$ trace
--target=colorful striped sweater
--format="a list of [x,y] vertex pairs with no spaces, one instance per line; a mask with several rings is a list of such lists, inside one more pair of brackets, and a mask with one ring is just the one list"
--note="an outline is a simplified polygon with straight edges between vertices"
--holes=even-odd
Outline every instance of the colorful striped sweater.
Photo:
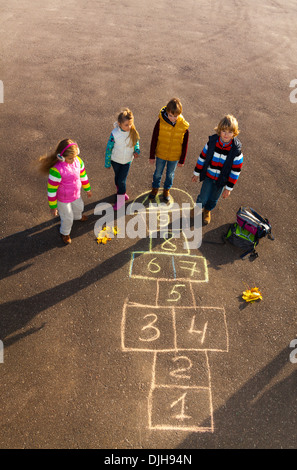
[[[57,193],[62,180],[60,172],[54,165],[49,171],[48,184],[47,183],[48,201],[51,210],[57,208],[58,195]],[[86,172],[85,168],[84,163],[81,158],[77,156],[80,166],[80,181],[82,186],[85,191],[90,191],[91,189]]]
[[[228,144],[224,144],[218,136],[215,148],[215,151],[207,170],[206,176],[212,179],[216,180],[219,178],[221,170],[226,160],[228,154],[231,148],[233,140],[231,140]],[[243,162],[243,155],[241,152],[240,155],[234,158],[226,187],[227,190],[232,191],[239,177],[241,170]],[[208,144],[206,144],[203,149],[197,161],[194,171],[194,176],[200,174],[204,165],[208,148]]]

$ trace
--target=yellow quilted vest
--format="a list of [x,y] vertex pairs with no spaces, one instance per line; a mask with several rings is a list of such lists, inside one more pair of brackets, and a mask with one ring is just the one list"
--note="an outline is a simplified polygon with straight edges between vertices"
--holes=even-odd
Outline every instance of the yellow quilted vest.
[[182,145],[185,132],[189,128],[189,124],[182,115],[178,116],[175,126],[168,124],[162,117],[161,110],[159,114],[160,123],[158,141],[156,149],[156,157],[166,160],[173,161],[179,160],[182,152]]

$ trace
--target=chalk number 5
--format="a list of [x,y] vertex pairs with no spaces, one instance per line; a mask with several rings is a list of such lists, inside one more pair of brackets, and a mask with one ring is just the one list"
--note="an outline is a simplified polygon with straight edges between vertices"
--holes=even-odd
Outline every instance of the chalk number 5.
[[179,301],[181,297],[181,293],[176,288],[185,287],[185,284],[176,284],[172,289],[167,300],[169,302],[177,302]]

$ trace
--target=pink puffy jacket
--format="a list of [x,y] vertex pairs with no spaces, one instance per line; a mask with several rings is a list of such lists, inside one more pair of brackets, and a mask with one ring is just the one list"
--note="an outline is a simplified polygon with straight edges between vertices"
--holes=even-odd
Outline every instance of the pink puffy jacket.
[[60,173],[62,179],[57,192],[57,197],[58,201],[66,203],[72,202],[80,197],[81,190],[80,169],[81,171],[79,159],[76,157],[72,165],[65,162],[59,162],[54,165]]

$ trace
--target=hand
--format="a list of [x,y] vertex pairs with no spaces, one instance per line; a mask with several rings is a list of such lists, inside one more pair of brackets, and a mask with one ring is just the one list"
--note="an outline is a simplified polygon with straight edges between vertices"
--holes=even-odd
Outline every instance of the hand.
[[50,212],[53,217],[56,217],[58,214],[58,209],[56,208],[54,209],[50,209]]
[[133,153],[135,154],[133,154],[135,158],[137,158],[141,155],[139,153],[135,152]]
[[177,166],[179,167],[183,167],[184,165],[185,164],[178,163]]
[[191,181],[193,182],[197,182],[198,180],[198,175],[193,175]]
[[149,163],[153,165],[155,162],[155,160],[153,159],[149,159]]
[[87,197],[90,198],[92,197],[92,191],[88,191],[87,193]]
[[229,197],[231,192],[230,190],[224,189],[223,194],[222,192],[222,197],[225,199]]

